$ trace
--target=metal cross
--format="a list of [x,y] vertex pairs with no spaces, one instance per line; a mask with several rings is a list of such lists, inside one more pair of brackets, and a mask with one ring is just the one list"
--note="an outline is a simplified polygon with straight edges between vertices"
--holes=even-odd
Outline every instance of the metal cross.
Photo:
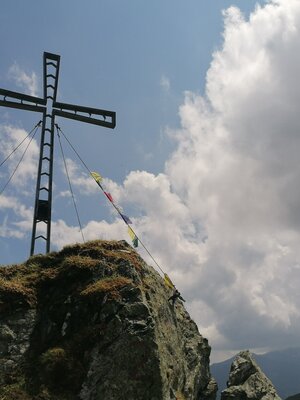
[[[116,116],[115,112],[99,109],[63,103],[56,101],[60,61],[60,56],[55,54],[44,52],[43,58],[44,74],[44,97],[41,98],[3,89],[0,89],[0,106],[20,109],[42,113],[43,117],[42,122],[42,128],[38,169],[34,212],[30,255],[34,254],[36,239],[46,240],[46,253],[50,251],[51,220],[52,198],[53,160],[54,138],[55,116],[67,118],[102,126],[109,128],[114,128],[116,123]],[[46,223],[45,234],[36,236],[36,232],[37,224],[41,222]]]

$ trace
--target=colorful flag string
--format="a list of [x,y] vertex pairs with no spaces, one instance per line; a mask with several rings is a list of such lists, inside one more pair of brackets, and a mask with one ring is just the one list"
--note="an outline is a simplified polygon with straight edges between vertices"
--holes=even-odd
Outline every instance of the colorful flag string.
[[137,236],[133,230],[129,225],[132,224],[132,223],[129,217],[128,217],[120,211],[120,208],[115,204],[111,194],[105,190],[102,184],[101,183],[103,180],[102,176],[97,172],[91,172],[91,175],[94,179],[105,195],[112,205],[128,227],[128,233],[132,241],[133,247],[138,247],[139,240]]
[[144,249],[164,276],[164,282],[169,288],[176,289],[175,285],[173,283],[167,274],[163,270],[154,258],[150,252],[141,240],[136,234],[130,225],[132,223],[129,217],[125,215],[120,211],[119,207],[116,206],[110,193],[105,190],[101,183],[103,180],[102,176],[96,172],[91,172],[87,165],[69,140],[65,134],[57,124],[55,124],[56,130],[57,128],[57,133],[61,133],[65,139],[79,159],[83,165],[96,182],[104,194],[107,198],[128,227],[128,232],[132,240],[133,247],[137,247],[139,242]]
[[112,197],[110,193],[106,191],[101,183],[103,180],[102,176],[99,173],[95,172],[89,172],[112,205],[123,220],[127,226],[128,233],[132,241],[133,246],[134,248],[138,247],[139,242],[140,243],[152,259],[163,274],[164,276],[164,281],[167,287],[172,288],[170,289],[175,289],[175,286],[167,274],[164,272],[156,261],[146,247],[141,241],[136,234],[132,227],[130,226],[132,223],[129,217],[128,217],[120,211],[120,209],[114,202]]

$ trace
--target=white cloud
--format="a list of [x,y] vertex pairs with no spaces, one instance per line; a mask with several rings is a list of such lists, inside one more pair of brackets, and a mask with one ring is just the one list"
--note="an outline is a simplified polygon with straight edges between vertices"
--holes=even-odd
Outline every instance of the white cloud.
[[300,61],[299,56],[300,2],[276,1],[256,10],[247,22],[234,6],[225,12],[224,47],[214,54],[212,63],[207,75],[206,96],[203,98],[192,93],[186,93],[185,103],[179,108],[183,128],[175,133],[179,146],[167,164],[166,172],[174,189],[184,201],[193,221],[197,221],[205,227],[208,238],[204,246],[199,246],[196,252],[206,259],[204,263],[191,265],[194,280],[190,282],[183,277],[181,284],[190,294],[192,301],[199,299],[214,311],[209,321],[203,322],[200,311],[196,317],[200,329],[206,330],[208,325],[212,336],[210,340],[217,350],[224,348],[224,336],[229,350],[245,347],[282,347],[298,343],[300,329],[299,300],[297,296],[299,251],[298,246],[300,221],[298,214],[300,204],[298,155],[300,144],[300,124],[296,105],[299,101],[300,89],[297,78]]
[[[3,214],[3,219],[0,225],[0,236],[8,238],[8,237],[21,239],[24,238],[25,234],[29,232],[32,227],[32,223],[33,211],[31,208],[28,208],[23,204],[14,196],[5,196],[3,193],[0,197],[0,209]],[[10,210],[12,213],[11,215]]]
[[8,77],[15,82],[17,86],[25,90],[26,94],[32,95],[33,96],[37,96],[38,91],[37,88],[37,83],[38,81],[37,76],[34,71],[30,74],[28,74],[15,62],[9,69],[8,73]]
[[22,239],[24,236],[24,232],[22,232],[18,229],[12,229],[8,222],[8,216],[6,216],[3,220],[0,225],[0,237],[9,238],[13,238]]
[[60,193],[56,196],[59,197],[71,197],[71,193],[70,190],[65,190],[67,191],[63,191],[59,192]]
[[[7,180],[12,176],[10,185],[14,186],[16,190],[22,188],[22,190],[36,180],[36,173],[38,161],[39,148],[36,139],[25,138],[28,134],[25,130],[8,125],[0,125],[0,132],[1,142],[0,153],[4,161],[11,153],[11,155],[5,163],[7,170]],[[13,152],[22,141],[23,141],[22,145],[13,153]]]
[[[124,224],[121,220],[117,220],[112,224],[107,223],[109,222],[103,221],[90,221],[84,226],[82,231],[84,236],[85,241],[98,239],[109,240],[120,240],[125,238],[126,230]],[[82,235],[78,226],[68,226],[63,220],[59,220],[52,223],[52,244],[58,248],[60,248],[71,243],[75,243],[77,242],[82,243],[83,241]]]
[[[69,176],[72,186],[76,187],[81,194],[88,195],[99,192],[99,188],[96,183],[94,179],[88,174],[82,171],[78,166],[78,164],[71,159],[66,157],[66,163]],[[64,163],[61,161],[61,169],[66,176],[66,180],[67,176]],[[64,191],[62,195],[67,195]]]
[[[36,180],[36,171],[38,163],[38,145],[34,138],[30,143],[30,138],[26,138],[27,134],[23,129],[18,128],[7,125],[0,125],[0,131],[1,145],[0,150],[1,162],[7,158],[1,169],[0,204],[1,215],[0,236],[5,237],[11,237],[22,239],[31,230],[33,213],[32,207],[28,208],[24,201],[28,196],[33,197]],[[23,141],[22,145],[14,152],[12,151]]]
[[162,75],[160,81],[160,85],[161,87],[164,91],[169,92],[170,90],[171,85],[170,80],[169,78],[164,75]]

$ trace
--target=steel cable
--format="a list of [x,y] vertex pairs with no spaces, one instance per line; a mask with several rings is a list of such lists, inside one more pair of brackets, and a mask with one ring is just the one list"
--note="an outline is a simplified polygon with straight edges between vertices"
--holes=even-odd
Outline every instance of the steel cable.
[[[40,124],[40,122],[39,122],[26,138],[23,140],[11,154],[18,148],[31,133],[34,129],[35,130],[32,137],[30,139],[20,159],[12,173],[9,178],[7,182],[1,190],[0,193],[1,196],[2,194],[12,179],[21,163],[24,157],[27,150],[31,143],[37,132],[37,130]],[[1,165],[6,161],[7,160],[4,160]]]
[[57,132],[57,134],[59,141],[61,151],[65,169],[69,185],[69,187],[71,194],[75,211],[77,216],[78,223],[80,228],[81,236],[82,234],[83,243],[85,243],[85,239],[84,236],[80,219],[76,203],[73,191],[69,174],[66,161],[65,158],[63,149],[59,133],[58,129]]

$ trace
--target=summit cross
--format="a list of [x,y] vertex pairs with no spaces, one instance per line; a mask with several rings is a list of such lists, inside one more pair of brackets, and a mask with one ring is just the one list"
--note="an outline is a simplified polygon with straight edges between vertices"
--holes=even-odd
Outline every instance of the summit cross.
[[[33,220],[30,255],[34,255],[36,239],[43,239],[46,243],[46,253],[50,252],[51,222],[52,198],[53,162],[54,138],[55,116],[59,116],[109,128],[114,128],[116,123],[116,113],[111,111],[70,104],[59,102],[56,101],[60,61],[60,56],[52,53],[44,52],[43,57],[43,66],[44,98],[37,97],[3,89],[0,89],[0,106],[13,108],[42,113],[42,127],[39,159]],[[37,224],[42,222],[46,224],[45,234],[36,235]]]

